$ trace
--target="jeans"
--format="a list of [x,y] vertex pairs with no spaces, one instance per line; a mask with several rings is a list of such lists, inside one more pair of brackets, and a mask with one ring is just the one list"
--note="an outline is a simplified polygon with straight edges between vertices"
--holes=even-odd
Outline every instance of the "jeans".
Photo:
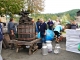
[[0,60],[3,60],[1,55],[2,45],[2,41],[0,41]]
[[0,60],[3,60],[1,54],[0,56]]
[[41,42],[42,43],[46,43],[46,41],[45,37],[46,36],[42,37]]
[[0,41],[0,54],[1,56],[2,45],[2,41]]
[[46,36],[45,34],[44,36],[44,32],[40,32],[41,42],[42,43],[46,43],[45,35]]

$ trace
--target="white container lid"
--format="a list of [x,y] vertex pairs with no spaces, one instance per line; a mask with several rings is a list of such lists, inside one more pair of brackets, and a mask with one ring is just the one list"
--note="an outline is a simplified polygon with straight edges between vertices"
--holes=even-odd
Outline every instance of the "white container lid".
[[46,41],[46,43],[51,43],[53,41]]

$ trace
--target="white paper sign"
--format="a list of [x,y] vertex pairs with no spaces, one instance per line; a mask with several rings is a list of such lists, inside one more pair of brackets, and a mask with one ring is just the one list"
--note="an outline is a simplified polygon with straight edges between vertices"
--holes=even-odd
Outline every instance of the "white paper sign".
[[78,53],[80,54],[80,51],[78,49],[78,45],[80,42],[80,30],[68,29],[66,31],[66,51],[68,51]]

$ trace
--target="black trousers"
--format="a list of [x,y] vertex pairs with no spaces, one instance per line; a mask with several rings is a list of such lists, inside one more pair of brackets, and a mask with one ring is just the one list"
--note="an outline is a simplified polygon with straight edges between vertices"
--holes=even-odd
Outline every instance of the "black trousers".
[[58,31],[54,31],[54,32],[58,39],[60,37],[60,33]]

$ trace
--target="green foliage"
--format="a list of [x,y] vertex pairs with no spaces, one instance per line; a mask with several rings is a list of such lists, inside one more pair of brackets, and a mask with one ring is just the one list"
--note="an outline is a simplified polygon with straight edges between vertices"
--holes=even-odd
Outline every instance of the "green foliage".
[[37,21],[37,19],[43,18],[46,22],[50,17],[50,19],[55,20],[57,19],[57,16],[53,14],[32,14],[32,16],[35,20],[36,21]]
[[74,20],[75,20],[75,16],[78,14],[76,14],[80,9],[72,9],[74,10],[70,10],[62,13],[57,13],[56,15],[60,16],[60,17],[64,15],[69,15],[70,16],[69,19]]
[[[52,20],[56,20],[59,16],[62,22],[60,22],[64,25],[70,21],[71,20],[75,20],[76,12],[80,10],[78,9],[73,9],[75,10],[71,10],[66,12],[55,14],[31,14],[31,17],[34,18],[35,21],[38,21],[36,20],[42,18],[46,21],[50,18]],[[15,19],[17,19],[16,17]],[[73,13],[73,11],[74,11],[74,12]],[[71,16],[71,14],[72,14],[72,15]],[[19,18],[18,19],[19,21]]]
[[25,0],[0,0],[0,14],[3,14],[1,13],[6,14],[7,13],[8,14],[12,13],[13,14],[18,14],[21,10],[23,7],[23,1]]
[[62,22],[61,22],[64,26],[65,24],[70,22],[70,20],[75,20],[75,16],[78,14],[76,14],[78,10],[79,12],[79,9],[74,9],[66,12],[54,14],[32,14],[32,16],[35,20],[36,22],[38,18],[43,18],[46,22],[50,17],[50,19],[55,20],[59,17],[60,17],[60,18]]

